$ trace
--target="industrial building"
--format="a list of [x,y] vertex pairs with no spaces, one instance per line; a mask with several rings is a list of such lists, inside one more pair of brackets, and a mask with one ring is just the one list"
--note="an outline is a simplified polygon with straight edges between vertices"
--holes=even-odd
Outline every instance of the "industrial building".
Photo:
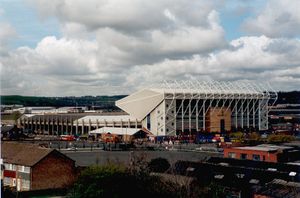
[[254,146],[234,147],[228,148],[224,148],[224,157],[226,158],[230,158],[246,160],[264,161],[269,162],[288,162],[292,161],[299,160],[300,153],[299,149],[295,149],[294,147],[284,146],[273,145],[265,144],[261,144],[263,145]]
[[260,84],[245,82],[220,82],[214,81],[204,82],[196,81],[165,81],[164,83],[146,88],[117,101],[116,105],[133,117],[142,121],[142,127],[144,127],[157,136],[172,136],[182,134],[193,134],[197,132],[223,132],[235,130],[240,130],[252,128],[256,130],[268,130],[268,116],[269,106],[273,105],[277,98],[277,94],[271,87]]
[[141,128],[141,121],[128,115],[111,114],[107,115],[88,115],[83,113],[81,114],[67,114],[59,115],[55,114],[35,115],[30,115],[32,114],[22,116],[19,120],[19,124],[25,128],[23,129],[31,130],[41,134],[53,135],[70,134],[78,134],[76,135],[86,134],[89,132],[99,128],[106,127],[132,128]]

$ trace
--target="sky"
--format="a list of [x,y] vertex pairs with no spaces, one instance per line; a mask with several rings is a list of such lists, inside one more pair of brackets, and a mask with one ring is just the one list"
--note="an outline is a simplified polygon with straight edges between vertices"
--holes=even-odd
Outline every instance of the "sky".
[[0,51],[1,95],[61,96],[106,95],[114,95],[129,94],[143,87],[169,80],[230,81],[246,81],[256,83],[269,83],[276,91],[287,91],[300,90],[300,23],[299,0],[182,0],[85,0],[0,0]]

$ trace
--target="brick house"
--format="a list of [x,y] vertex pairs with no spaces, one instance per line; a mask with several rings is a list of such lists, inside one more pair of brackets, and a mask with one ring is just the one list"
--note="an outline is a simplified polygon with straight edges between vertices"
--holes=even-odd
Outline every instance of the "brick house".
[[36,145],[30,144],[17,143],[7,142],[2,142],[1,147],[1,158],[3,159],[2,172],[2,177],[3,185],[11,187],[16,188],[17,191],[33,191],[38,190],[53,189],[64,188],[71,185],[74,181],[75,177],[75,161],[66,156],[55,149],[51,149],[40,147]]
[[259,161],[274,162],[287,162],[291,161],[298,160],[300,154],[299,150],[294,149],[296,148],[285,146],[281,146],[273,145],[264,144],[256,146],[234,147],[228,148],[224,148],[224,157],[226,158],[243,159]]

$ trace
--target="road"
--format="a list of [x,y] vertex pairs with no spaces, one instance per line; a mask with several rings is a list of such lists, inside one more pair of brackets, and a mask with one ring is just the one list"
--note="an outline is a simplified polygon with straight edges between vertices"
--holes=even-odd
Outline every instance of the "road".
[[207,157],[211,156],[218,157],[222,157],[222,153],[208,152],[198,152],[168,151],[105,151],[98,149],[91,151],[88,149],[83,149],[75,151],[60,150],[69,157],[76,161],[76,165],[81,166],[86,166],[98,164],[101,165],[105,164],[108,162],[123,164],[128,165],[130,161],[131,155],[142,157],[147,161],[149,161],[152,159],[160,157],[165,158],[172,164],[179,160],[200,161]]
[[[75,141],[71,142],[67,141],[45,140],[36,140],[32,141],[24,141],[24,143],[32,143],[41,145],[50,148],[54,148],[65,154],[71,158],[76,161],[76,165],[81,166],[87,166],[95,164],[106,164],[107,162],[120,163],[127,165],[130,161],[130,156],[132,155],[132,151],[103,151],[104,145],[103,143],[84,141]],[[144,148],[133,151],[134,155],[140,156],[144,156],[145,160],[149,161],[152,159],[160,157],[165,158],[172,164],[179,160],[196,161],[200,161],[210,156],[219,157],[223,156],[222,152],[217,152],[216,144],[207,143],[209,144],[188,144],[172,145],[156,144],[152,145],[154,149],[153,151],[148,150]],[[202,151],[199,150],[200,146]],[[74,150],[76,147],[76,151]]]

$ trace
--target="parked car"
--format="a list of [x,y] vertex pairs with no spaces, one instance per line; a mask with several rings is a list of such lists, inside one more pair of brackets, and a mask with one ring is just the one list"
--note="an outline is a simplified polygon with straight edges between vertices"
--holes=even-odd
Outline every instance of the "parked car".
[[60,138],[60,140],[67,141],[73,141],[77,139],[72,135],[61,135]]
[[67,150],[74,151],[78,150],[77,149],[77,147],[73,147],[75,146],[68,148],[67,149]]

